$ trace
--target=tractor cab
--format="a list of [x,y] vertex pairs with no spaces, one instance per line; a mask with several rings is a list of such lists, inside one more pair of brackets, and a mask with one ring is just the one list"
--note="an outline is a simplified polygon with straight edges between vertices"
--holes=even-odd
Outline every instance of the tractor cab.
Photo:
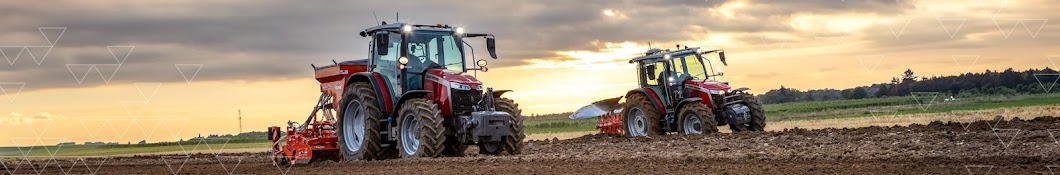
[[[413,90],[442,90],[431,86],[431,79],[435,83],[445,82],[444,87],[452,87],[459,90],[475,90],[481,93],[482,83],[472,76],[465,73],[470,70],[487,71],[486,60],[479,60],[474,58],[474,50],[471,45],[464,42],[465,38],[484,37],[487,42],[487,50],[492,58],[496,59],[495,40],[493,34],[485,34],[465,33],[463,28],[440,24],[434,25],[422,25],[402,23],[394,23],[388,24],[384,24],[366,29],[359,34],[364,37],[371,36],[373,41],[370,45],[371,55],[369,70],[382,75],[390,87],[391,94],[399,94]],[[468,68],[464,61],[469,50],[476,67]],[[398,100],[396,96],[391,96],[392,100]],[[467,46],[467,52],[463,46]]]
[[[727,65],[723,50],[713,50],[705,51],[699,48],[686,48],[677,50],[649,49],[644,56],[632,59],[629,63],[637,63],[638,67],[639,83],[642,88],[650,88],[659,97],[662,104],[666,106],[673,106],[675,102],[690,97],[700,97],[706,95],[720,95],[726,93],[731,89],[728,83],[716,81],[716,77],[724,75],[721,67],[715,67],[707,55],[716,52],[723,65]],[[702,99],[709,99],[708,96]]]

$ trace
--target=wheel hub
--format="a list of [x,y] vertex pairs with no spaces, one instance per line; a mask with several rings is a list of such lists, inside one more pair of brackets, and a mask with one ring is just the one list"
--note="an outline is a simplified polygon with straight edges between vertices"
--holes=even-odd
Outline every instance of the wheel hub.
[[415,117],[411,115],[403,117],[401,124],[401,134],[400,132],[401,145],[406,155],[413,155],[417,152],[420,145],[419,121],[415,119]]
[[644,112],[638,108],[632,108],[630,114],[633,114],[633,119],[630,125],[627,126],[631,136],[647,136],[647,118]]
[[688,114],[690,115],[685,116],[685,120],[683,122],[684,133],[689,134],[703,134],[703,129],[704,127],[702,121],[699,116],[692,114]]
[[345,143],[347,149],[351,152],[355,152],[359,151],[363,141],[364,135],[365,119],[365,115],[362,109],[362,105],[356,101],[352,101],[345,106],[345,109],[351,109],[354,111],[348,111],[344,114],[343,119],[342,128],[343,126],[342,136]]

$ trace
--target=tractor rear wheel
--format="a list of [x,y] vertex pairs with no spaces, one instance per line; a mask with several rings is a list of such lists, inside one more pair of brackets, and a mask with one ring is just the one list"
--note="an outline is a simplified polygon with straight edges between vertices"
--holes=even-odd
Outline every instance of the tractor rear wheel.
[[376,98],[371,86],[366,83],[354,83],[347,87],[342,99],[340,103],[342,107],[338,113],[338,140],[340,149],[343,159],[348,160],[377,160],[386,158],[380,156],[383,149],[380,143],[382,140],[380,134],[379,117],[381,113],[376,102]]
[[753,95],[747,94],[743,94],[744,105],[745,105],[750,109],[751,117],[751,121],[747,123],[738,125],[730,125],[730,127],[733,132],[752,131],[764,131],[766,124],[765,112],[760,102]]
[[521,109],[518,108],[518,104],[512,100],[507,98],[496,98],[494,106],[497,111],[507,112],[511,115],[511,119],[512,124],[510,128],[510,132],[512,135],[512,137],[506,137],[502,145],[502,149],[507,152],[511,155],[515,155],[520,154],[522,149],[524,146],[522,142],[525,138],[523,119],[525,119],[521,115]]
[[626,105],[623,110],[623,125],[625,129],[626,136],[631,137],[639,137],[661,135],[661,132],[659,123],[659,113],[653,105],[648,97],[642,94],[636,94],[627,96]]
[[702,103],[696,102],[684,106],[679,110],[678,117],[678,123],[679,131],[685,135],[714,133],[718,132],[715,116],[707,106]]
[[436,104],[426,99],[420,98],[406,100],[399,111],[398,148],[402,158],[439,157],[443,151],[446,138],[444,134],[443,119]]

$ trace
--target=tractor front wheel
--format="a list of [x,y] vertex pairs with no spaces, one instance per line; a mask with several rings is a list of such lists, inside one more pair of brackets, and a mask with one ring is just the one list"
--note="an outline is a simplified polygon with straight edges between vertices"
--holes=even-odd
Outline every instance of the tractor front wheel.
[[[505,138],[501,148],[507,152],[511,155],[515,155],[520,154],[523,147],[524,146],[522,142],[525,138],[524,129],[523,118],[521,115],[521,109],[518,108],[518,104],[513,100],[506,98],[497,98],[494,105],[496,110],[509,113],[511,116],[510,120],[512,123],[511,127],[509,128],[512,135],[513,136]],[[484,149],[480,145],[480,150]],[[499,154],[499,150],[498,152],[493,155]]]
[[455,136],[446,136],[446,139],[444,145],[444,149],[442,154],[445,156],[454,157],[461,157],[465,156],[465,152],[468,147]]
[[380,156],[383,150],[380,143],[382,140],[379,131],[379,117],[381,113],[376,102],[376,98],[371,86],[366,83],[355,83],[348,86],[340,103],[342,107],[339,110],[338,117],[338,142],[343,159],[348,160],[374,160],[385,159]]
[[764,131],[766,124],[765,112],[760,102],[753,95],[747,94],[743,94],[744,105],[746,105],[750,110],[751,117],[751,121],[747,123],[738,125],[730,125],[731,130],[735,132],[750,131]]
[[477,143],[478,148],[479,146],[479,154],[488,155],[500,155],[504,149],[508,149],[506,148],[502,148],[502,145],[507,146],[506,143],[498,142],[489,142],[484,141]]
[[444,134],[443,119],[436,104],[426,99],[418,98],[405,101],[399,112],[399,117],[398,140],[398,148],[403,158],[434,157],[440,157],[444,149],[444,145],[446,138]]
[[636,94],[627,96],[626,105],[623,110],[623,125],[625,128],[625,132],[628,137],[640,137],[661,135],[661,132],[659,123],[659,113],[648,98],[647,96],[640,94]]
[[716,120],[714,115],[708,107],[702,103],[697,102],[682,106],[678,114],[679,119],[678,121],[679,131],[686,135],[715,133],[718,132]]

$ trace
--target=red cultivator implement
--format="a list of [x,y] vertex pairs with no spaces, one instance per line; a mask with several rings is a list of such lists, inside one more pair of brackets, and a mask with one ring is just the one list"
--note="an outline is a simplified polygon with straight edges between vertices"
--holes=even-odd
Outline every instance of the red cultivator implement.
[[597,127],[600,131],[600,133],[610,135],[623,135],[624,131],[622,127],[622,117],[620,113],[611,112],[602,116],[600,116],[598,122]]
[[282,165],[305,164],[317,160],[343,160],[339,151],[336,118],[336,109],[341,96],[343,83],[350,76],[349,72],[357,72],[367,70],[366,64],[368,60],[353,60],[322,67],[315,67],[315,77],[321,83],[320,88],[322,93],[307,120],[301,124],[289,121],[285,131],[276,126],[268,128],[269,139],[273,144],[270,153],[274,165]]
[[578,119],[598,118],[598,122],[597,127],[602,134],[613,135],[623,135],[624,131],[622,121],[623,117],[621,114],[621,105],[619,101],[622,97],[616,97],[595,102],[592,104],[581,108],[570,115],[569,118],[577,120]]

